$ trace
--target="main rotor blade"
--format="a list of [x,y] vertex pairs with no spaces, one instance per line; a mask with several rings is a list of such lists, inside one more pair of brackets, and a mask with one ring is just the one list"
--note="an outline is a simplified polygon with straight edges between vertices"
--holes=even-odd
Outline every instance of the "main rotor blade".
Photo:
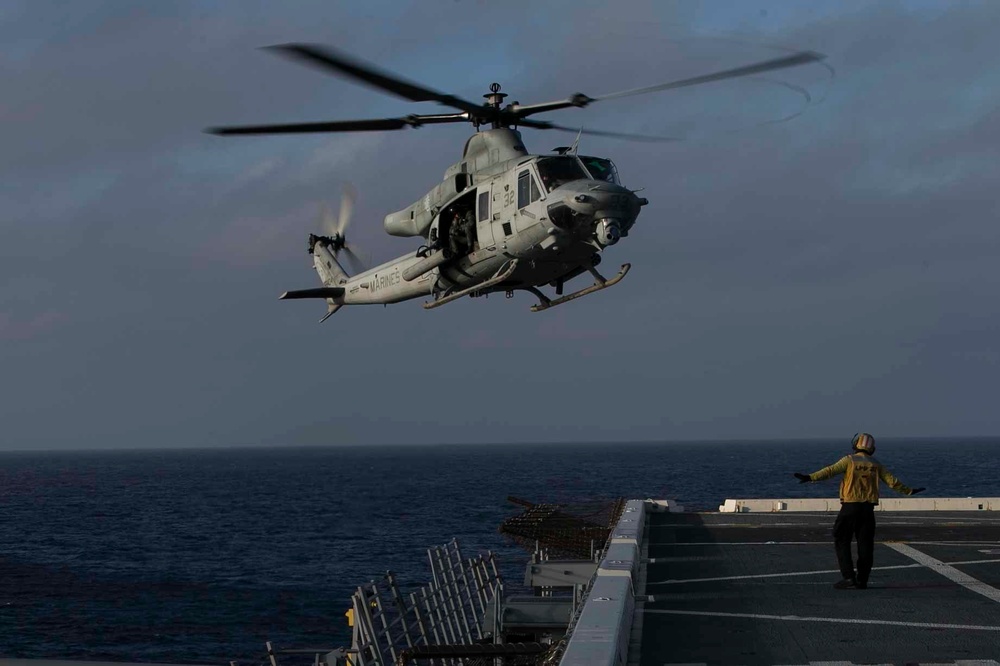
[[517,104],[510,108],[510,112],[518,117],[522,118],[539,113],[573,107],[581,108],[595,102],[697,85],[705,83],[742,77],[823,60],[827,56],[815,52],[805,51],[790,55],[736,68],[676,81],[645,87],[616,92],[596,97],[590,97],[580,92],[564,100],[523,106]]
[[396,130],[411,127],[419,127],[426,124],[439,124],[469,121],[469,113],[453,113],[446,114],[411,115],[401,118],[369,119],[322,122],[266,125],[222,127],[208,128],[204,132],[217,135],[246,135],[343,132]]
[[528,127],[536,129],[549,129],[567,132],[622,139],[626,140],[650,142],[673,142],[680,141],[680,138],[652,135],[645,135],[585,129],[563,126],[544,121],[528,120],[522,120],[518,123],[524,127]]
[[697,85],[710,82],[738,78],[775,70],[816,62],[823,60],[826,56],[817,52],[803,51],[794,54],[749,65],[663,84],[611,93],[593,99],[593,101],[599,101]]
[[343,236],[350,222],[353,210],[356,193],[355,188],[349,184],[345,184],[343,194],[342,194],[339,214],[337,220],[337,233]]
[[412,101],[435,101],[471,113],[482,112],[482,106],[448,94],[438,92],[415,83],[407,81],[398,76],[378,69],[374,66],[324,46],[295,43],[263,47],[328,71],[333,71],[374,87]]
[[438,124],[469,121],[472,114],[465,112],[461,113],[412,115],[406,117],[406,121],[415,127],[427,124]]
[[223,127],[207,128],[205,132],[217,135],[248,135],[338,132],[395,130],[406,128],[412,124],[403,118],[355,120],[286,124]]

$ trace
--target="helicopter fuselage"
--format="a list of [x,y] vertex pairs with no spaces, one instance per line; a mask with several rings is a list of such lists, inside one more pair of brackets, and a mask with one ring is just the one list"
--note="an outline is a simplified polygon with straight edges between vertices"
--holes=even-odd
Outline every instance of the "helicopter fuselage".
[[[438,186],[414,205],[386,218],[387,230],[402,231],[400,221],[413,220],[426,242],[422,249],[349,278],[342,270],[332,274],[334,254],[315,247],[314,262],[325,284],[344,288],[343,294],[329,300],[331,305],[391,303],[430,295],[436,298],[468,290],[471,296],[551,285],[561,294],[562,283],[598,265],[601,251],[628,235],[645,201],[620,185],[614,165],[608,159],[564,154],[547,156],[526,154],[517,131],[502,128],[474,135],[500,135],[468,142],[464,160],[446,171],[444,182],[450,184],[460,175],[465,187],[442,202],[434,197],[448,189]],[[485,147],[486,162],[482,169],[468,170],[478,156],[468,148]],[[506,144],[515,155],[501,162],[497,144]],[[516,261],[501,281],[485,284]],[[419,266],[428,266],[428,270],[420,273]]]

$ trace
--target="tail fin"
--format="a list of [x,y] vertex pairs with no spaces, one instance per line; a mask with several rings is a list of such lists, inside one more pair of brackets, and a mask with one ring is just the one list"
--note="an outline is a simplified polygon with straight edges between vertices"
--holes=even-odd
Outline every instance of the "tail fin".
[[345,291],[344,287],[324,287],[301,290],[294,290],[285,292],[280,298],[282,300],[319,298],[328,299],[333,299],[344,296]]
[[328,310],[327,314],[320,319],[318,323],[323,323],[331,316],[339,310],[342,306],[342,304],[338,304],[328,301]]
[[331,287],[339,286],[347,282],[349,275],[337,261],[326,242],[316,242],[313,246],[312,250],[315,269],[324,285]]
[[[344,288],[339,286],[348,282],[349,275],[337,261],[326,242],[317,242],[313,247],[314,266],[326,289],[317,290],[325,293],[328,311],[320,320],[320,324],[324,322],[342,307],[342,303],[335,302],[334,298],[343,298]],[[334,289],[340,292],[333,295]]]
[[280,296],[280,300],[305,299],[317,299],[321,298],[326,300],[328,307],[328,313],[319,321],[322,323],[342,307],[343,303],[338,303],[335,299],[342,298],[345,292],[344,287],[325,287],[319,288],[290,291],[286,292]]
[[313,256],[314,267],[325,287],[285,292],[280,298],[284,300],[297,299],[324,299],[328,307],[327,314],[319,321],[322,323],[342,307],[345,289],[342,285],[347,283],[349,275],[337,261],[334,253],[330,248],[338,239],[322,236],[310,235],[309,241],[310,245],[309,251]]

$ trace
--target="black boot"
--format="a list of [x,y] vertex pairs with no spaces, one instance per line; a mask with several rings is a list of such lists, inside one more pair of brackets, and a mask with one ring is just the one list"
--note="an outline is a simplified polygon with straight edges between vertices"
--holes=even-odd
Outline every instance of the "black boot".
[[855,578],[851,578],[845,578],[839,581],[832,586],[837,589],[853,589],[859,586]]

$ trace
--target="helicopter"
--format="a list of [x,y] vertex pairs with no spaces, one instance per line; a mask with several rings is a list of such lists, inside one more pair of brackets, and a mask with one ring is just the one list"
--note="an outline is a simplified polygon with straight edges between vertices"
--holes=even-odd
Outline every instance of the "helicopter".
[[[346,190],[338,217],[323,214],[324,234],[309,234],[307,248],[323,287],[284,292],[280,299],[322,299],[328,306],[321,323],[345,305],[388,304],[429,296],[423,307],[431,310],[466,296],[478,297],[501,291],[509,298],[522,289],[539,299],[531,311],[543,311],[618,284],[631,268],[626,262],[610,280],[597,271],[603,251],[628,237],[646,200],[621,184],[615,163],[606,158],[578,154],[581,134],[645,141],[675,141],[671,138],[607,131],[578,129],[532,118],[541,113],[570,108],[583,108],[598,102],[737,78],[817,62],[826,56],[809,50],[705,75],[592,97],[579,92],[564,99],[535,104],[503,103],[507,96],[495,82],[480,104],[409,81],[327,46],[291,43],[264,49],[413,102],[438,102],[452,112],[388,118],[210,128],[204,131],[218,136],[385,131],[451,123],[470,122],[476,130],[465,143],[461,159],[446,170],[442,180],[416,202],[384,217],[384,229],[389,235],[424,239],[417,250],[365,271],[344,235],[353,210],[354,194]],[[572,132],[578,134],[572,146],[556,148],[551,155],[530,154],[518,128]],[[564,295],[564,284],[586,272],[595,283]],[[342,257],[357,271],[352,276],[340,261]],[[545,285],[554,288],[554,298],[541,291]]]

